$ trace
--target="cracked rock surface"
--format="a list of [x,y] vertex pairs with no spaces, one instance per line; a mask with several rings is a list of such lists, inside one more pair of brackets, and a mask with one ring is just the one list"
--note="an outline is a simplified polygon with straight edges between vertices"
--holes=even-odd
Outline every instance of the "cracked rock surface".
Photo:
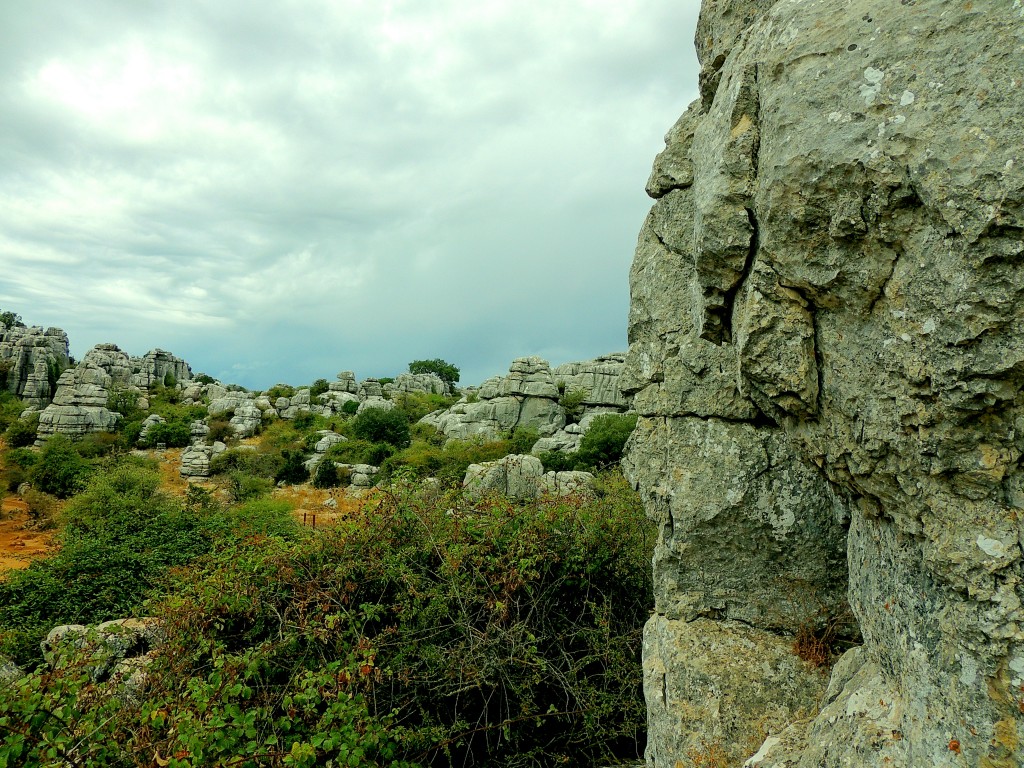
[[[662,530],[654,560],[657,606],[645,645],[645,679],[650,715],[648,765],[673,767],[704,750],[710,733],[736,766],[757,752],[757,766],[979,765],[994,768],[1024,765],[1024,629],[1021,544],[1024,532],[1024,181],[1024,7],[1016,2],[705,0],[697,33],[701,94],[670,131],[647,184],[655,203],[641,231],[631,274],[630,348],[619,382],[641,416],[625,465]],[[849,641],[864,644],[839,663],[828,692],[792,678],[767,724],[744,698],[758,702],[772,670],[756,663],[801,627],[842,622]],[[698,621],[706,651],[684,654]],[[729,711],[708,701],[728,679]],[[731,648],[723,665],[707,664],[718,646]],[[744,643],[736,643],[736,621],[745,626]],[[751,747],[751,733],[774,740]]]

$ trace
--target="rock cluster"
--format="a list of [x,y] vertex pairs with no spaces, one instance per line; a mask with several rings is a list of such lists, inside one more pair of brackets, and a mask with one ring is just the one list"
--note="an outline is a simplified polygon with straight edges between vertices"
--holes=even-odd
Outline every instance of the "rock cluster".
[[[712,745],[730,762],[763,768],[973,765],[1001,768],[1024,765],[1024,588],[1021,574],[1024,509],[1024,266],[1024,175],[1020,150],[1024,18],[1019,5],[869,0],[823,3],[758,0],[705,0],[699,23],[700,97],[670,130],[647,185],[655,202],[641,233],[631,273],[630,347],[620,384],[641,416],[624,465],[662,531],[655,554],[656,610],[645,631],[644,668],[649,717],[648,766],[673,768]],[[836,663],[827,687],[788,651],[795,635],[844,626],[848,641],[864,640]]]
[[473,499],[480,498],[489,493],[500,494],[512,499],[525,501],[534,500],[543,495],[589,494],[592,490],[594,477],[591,473],[581,471],[545,472],[541,460],[531,455],[510,455],[498,460],[469,466],[463,482],[464,492],[467,497]]
[[21,397],[27,407],[37,409],[45,407],[52,399],[57,378],[70,364],[68,338],[66,333],[59,328],[23,327],[0,328],[0,388]]
[[614,353],[591,361],[565,364],[552,369],[548,362],[538,357],[523,357],[514,360],[506,376],[487,379],[471,397],[466,397],[451,408],[429,414],[420,421],[434,427],[449,439],[467,439],[477,437],[488,440],[495,440],[519,427],[534,428],[545,441],[541,450],[575,450],[585,429],[569,422],[569,416],[560,401],[564,393],[580,391],[579,416],[625,411],[630,403],[619,391],[618,379],[625,356]]
[[107,408],[110,393],[119,390],[136,395],[141,406],[147,406],[146,396],[151,386],[172,383],[178,388],[192,376],[188,364],[168,352],[156,349],[141,357],[131,357],[114,344],[99,344],[91,349],[77,365],[64,371],[57,380],[56,391],[50,403],[40,412],[38,434],[40,439],[59,433],[77,437],[94,432],[112,431],[120,419],[119,414]]

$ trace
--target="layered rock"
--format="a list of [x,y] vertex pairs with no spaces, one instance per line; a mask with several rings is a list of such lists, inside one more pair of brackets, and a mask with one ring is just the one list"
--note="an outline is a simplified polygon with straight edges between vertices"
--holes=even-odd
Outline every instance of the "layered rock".
[[149,388],[172,382],[168,375],[173,376],[175,387],[182,387],[190,379],[191,371],[185,362],[163,350],[154,350],[141,357],[130,357],[115,344],[99,344],[92,348],[75,367],[65,370],[57,381],[56,391],[51,402],[40,413],[38,436],[41,440],[56,433],[77,437],[94,432],[112,431],[120,419],[119,414],[106,408],[111,392],[122,391],[134,394],[145,408],[145,396]]
[[68,338],[66,333],[58,328],[22,327],[0,328],[0,388],[19,396],[28,407],[38,409],[45,407],[53,398],[58,377],[70,364]]
[[386,395],[392,398],[400,394],[409,394],[413,393],[442,395],[446,396],[451,394],[451,386],[434,373],[419,374],[403,373],[395,377],[393,381],[383,385],[382,389]]
[[582,471],[545,472],[541,461],[534,456],[513,454],[498,460],[469,465],[463,481],[464,493],[469,498],[476,499],[491,493],[503,495],[515,500],[530,501],[545,495],[589,494],[593,488],[593,475]]
[[[630,347],[621,384],[641,416],[626,466],[662,530],[655,558],[657,608],[645,644],[645,685],[651,719],[648,764],[673,767],[712,735],[736,765],[757,751],[758,766],[1020,765],[1024,725],[1024,644],[1021,571],[1024,506],[1024,393],[1024,181],[1020,153],[1024,18],[1018,5],[860,0],[839,4],[752,0],[707,0],[697,33],[702,95],[670,130],[647,187],[656,201],[642,229],[631,274]],[[780,687],[772,651],[799,627],[842,615],[843,574],[848,573],[849,603],[865,644],[838,664],[827,694],[787,671]],[[750,736],[763,722],[745,706],[711,702],[709,691],[728,689],[732,701],[762,701],[772,712],[770,743],[752,749]],[[721,648],[730,648],[721,665],[707,662]],[[690,641],[697,621],[706,651]],[[752,636],[735,643],[737,625]]]
[[569,419],[565,409],[559,402],[565,393],[580,390],[583,394],[577,415],[607,412],[619,412],[628,408],[628,399],[618,391],[618,376],[622,366],[622,355],[610,355],[591,361],[565,364],[552,370],[548,362],[538,357],[525,357],[514,360],[506,376],[486,380],[473,395],[472,401],[467,397],[449,409],[433,413],[422,419],[450,439],[477,438],[495,440],[519,427],[535,429],[542,438],[552,438],[545,443],[545,451],[578,447],[581,430],[564,431]]

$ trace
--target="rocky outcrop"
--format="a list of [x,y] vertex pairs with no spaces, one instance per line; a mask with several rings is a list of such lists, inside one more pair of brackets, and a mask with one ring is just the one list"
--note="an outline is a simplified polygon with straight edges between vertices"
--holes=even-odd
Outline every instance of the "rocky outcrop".
[[433,394],[446,396],[451,394],[451,386],[434,373],[419,374],[403,373],[395,377],[393,381],[383,385],[382,389],[386,396],[393,398],[397,395],[417,393],[422,394]]
[[[592,361],[565,364],[552,370],[547,361],[537,357],[525,357],[514,360],[506,376],[492,378],[484,382],[471,398],[467,397],[449,409],[430,414],[421,421],[434,427],[449,439],[467,439],[477,437],[488,440],[495,440],[519,427],[535,429],[542,438],[548,438],[544,450],[576,449],[583,430],[565,430],[570,419],[601,412],[619,412],[628,408],[628,399],[618,391],[618,376],[622,366],[623,355],[608,355]],[[579,392],[581,396],[575,413],[568,414],[560,401],[565,392]]]
[[131,357],[114,344],[99,344],[92,348],[75,367],[65,370],[57,381],[56,391],[51,402],[40,412],[38,436],[41,440],[57,432],[76,438],[92,432],[112,431],[120,419],[119,414],[107,408],[109,395],[120,390],[136,397],[141,405],[147,408],[145,396],[151,386],[160,386],[171,382],[170,373],[175,387],[180,387],[192,376],[188,364],[163,350],[154,350],[141,357]]
[[557,472],[545,472],[541,460],[531,455],[509,455],[499,460],[469,465],[463,483],[464,493],[468,498],[477,499],[491,493],[503,495],[515,500],[528,501],[547,495],[590,494],[593,489],[593,477],[590,473],[577,471]]
[[68,338],[66,333],[58,328],[22,327],[0,328],[0,388],[21,397],[28,408],[42,409],[51,401],[56,388],[56,382],[60,375],[70,364]]
[[[823,767],[977,765],[998,768],[1024,765],[1024,643],[1021,570],[1024,509],[1024,333],[1024,185],[1020,141],[1024,17],[1019,5],[855,0],[840,4],[757,0],[706,0],[697,34],[702,94],[670,131],[647,186],[656,201],[642,229],[631,273],[630,348],[620,383],[641,417],[624,464],[662,530],[655,555],[656,609],[644,640],[645,691],[651,720],[648,765],[676,767],[713,742],[734,765]],[[864,644],[839,660],[826,692],[784,652],[796,629],[842,623],[844,579],[852,618],[847,633]]]

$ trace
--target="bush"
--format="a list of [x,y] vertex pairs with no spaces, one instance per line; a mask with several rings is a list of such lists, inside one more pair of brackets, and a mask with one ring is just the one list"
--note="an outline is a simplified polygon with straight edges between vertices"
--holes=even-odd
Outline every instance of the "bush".
[[396,452],[395,447],[387,443],[375,443],[367,440],[356,439],[332,445],[325,456],[331,460],[346,464],[367,464],[379,466],[387,459]]
[[91,478],[86,488],[69,503],[63,513],[65,527],[58,537],[59,547],[51,557],[34,561],[26,570],[13,573],[0,583],[0,650],[24,665],[39,660],[39,640],[55,625],[66,623],[92,623],[131,615],[159,582],[159,576],[172,566],[182,564],[210,548],[212,539],[204,519],[185,510],[179,502],[158,492],[160,478],[153,466],[126,457]]
[[81,456],[86,459],[92,459],[107,456],[121,446],[121,439],[116,433],[102,432],[86,434],[75,445],[76,449]]
[[620,461],[626,442],[636,426],[637,414],[608,414],[595,417],[583,437],[576,456],[578,465],[588,468],[605,468],[615,465]]
[[354,415],[357,411],[359,406],[359,402],[355,400],[351,400],[343,403],[342,408],[342,413],[349,415]]
[[164,444],[168,447],[184,447],[190,444],[191,436],[191,423],[180,421],[155,422],[148,428],[145,439],[145,446],[154,447],[160,444]]
[[2,389],[2,384],[0,384],[0,433],[6,432],[9,427],[20,419],[20,415],[26,409],[24,403],[18,398]]
[[30,482],[36,489],[63,499],[69,498],[83,488],[90,473],[90,467],[77,451],[74,445],[65,435],[55,434],[47,440],[41,452],[39,459],[32,467],[29,473]]
[[417,393],[401,393],[394,398],[397,408],[403,412],[410,424],[414,424],[428,414],[441,409],[449,407],[456,402],[456,398],[443,396],[439,394]]
[[342,481],[335,463],[327,458],[323,458],[317,465],[313,477],[312,484],[314,488],[323,489],[333,488],[341,485]]
[[200,373],[193,377],[192,381],[201,385],[213,384],[217,383],[215,378],[204,373]]
[[227,484],[228,492],[233,502],[240,503],[261,497],[269,494],[273,487],[273,482],[267,478],[254,476],[240,471],[233,471],[228,475]]
[[309,473],[304,464],[304,457],[301,452],[284,450],[282,454],[283,463],[279,470],[275,473],[274,478],[275,482],[284,482],[290,484],[297,484],[305,482],[309,477]]
[[320,378],[313,382],[309,389],[310,389],[310,397],[314,398],[329,391],[329,383],[326,379]]
[[167,388],[175,388],[177,384],[176,378],[171,371],[167,371],[163,379],[163,386]]
[[209,440],[214,441],[226,442],[234,437],[234,432],[231,426],[230,419],[221,417],[211,419],[209,423],[209,431],[207,436]]
[[438,358],[429,360],[418,360],[410,362],[409,367],[409,372],[413,374],[421,374],[434,373],[443,381],[451,385],[457,383],[460,378],[460,369],[454,365],[447,362],[441,359]]
[[281,453],[250,450],[245,448],[232,448],[215,455],[211,461],[211,472],[215,475],[227,475],[234,471],[238,471],[251,475],[268,479],[275,478],[280,471],[285,461]]
[[561,394],[558,403],[565,409],[567,418],[570,423],[576,423],[582,415],[583,409],[583,404],[588,396],[587,390],[582,388],[575,388]]
[[270,399],[272,405],[275,400],[281,397],[290,398],[295,392],[295,388],[291,386],[283,384],[276,384],[269,389],[263,394]]
[[36,440],[39,420],[39,415],[36,411],[23,418],[20,418],[9,425],[4,435],[4,439],[8,446],[14,448],[19,448],[33,445]]
[[386,443],[402,449],[410,444],[410,430],[408,421],[404,413],[398,409],[367,408],[356,416],[351,425],[352,432],[358,438],[377,443]]

